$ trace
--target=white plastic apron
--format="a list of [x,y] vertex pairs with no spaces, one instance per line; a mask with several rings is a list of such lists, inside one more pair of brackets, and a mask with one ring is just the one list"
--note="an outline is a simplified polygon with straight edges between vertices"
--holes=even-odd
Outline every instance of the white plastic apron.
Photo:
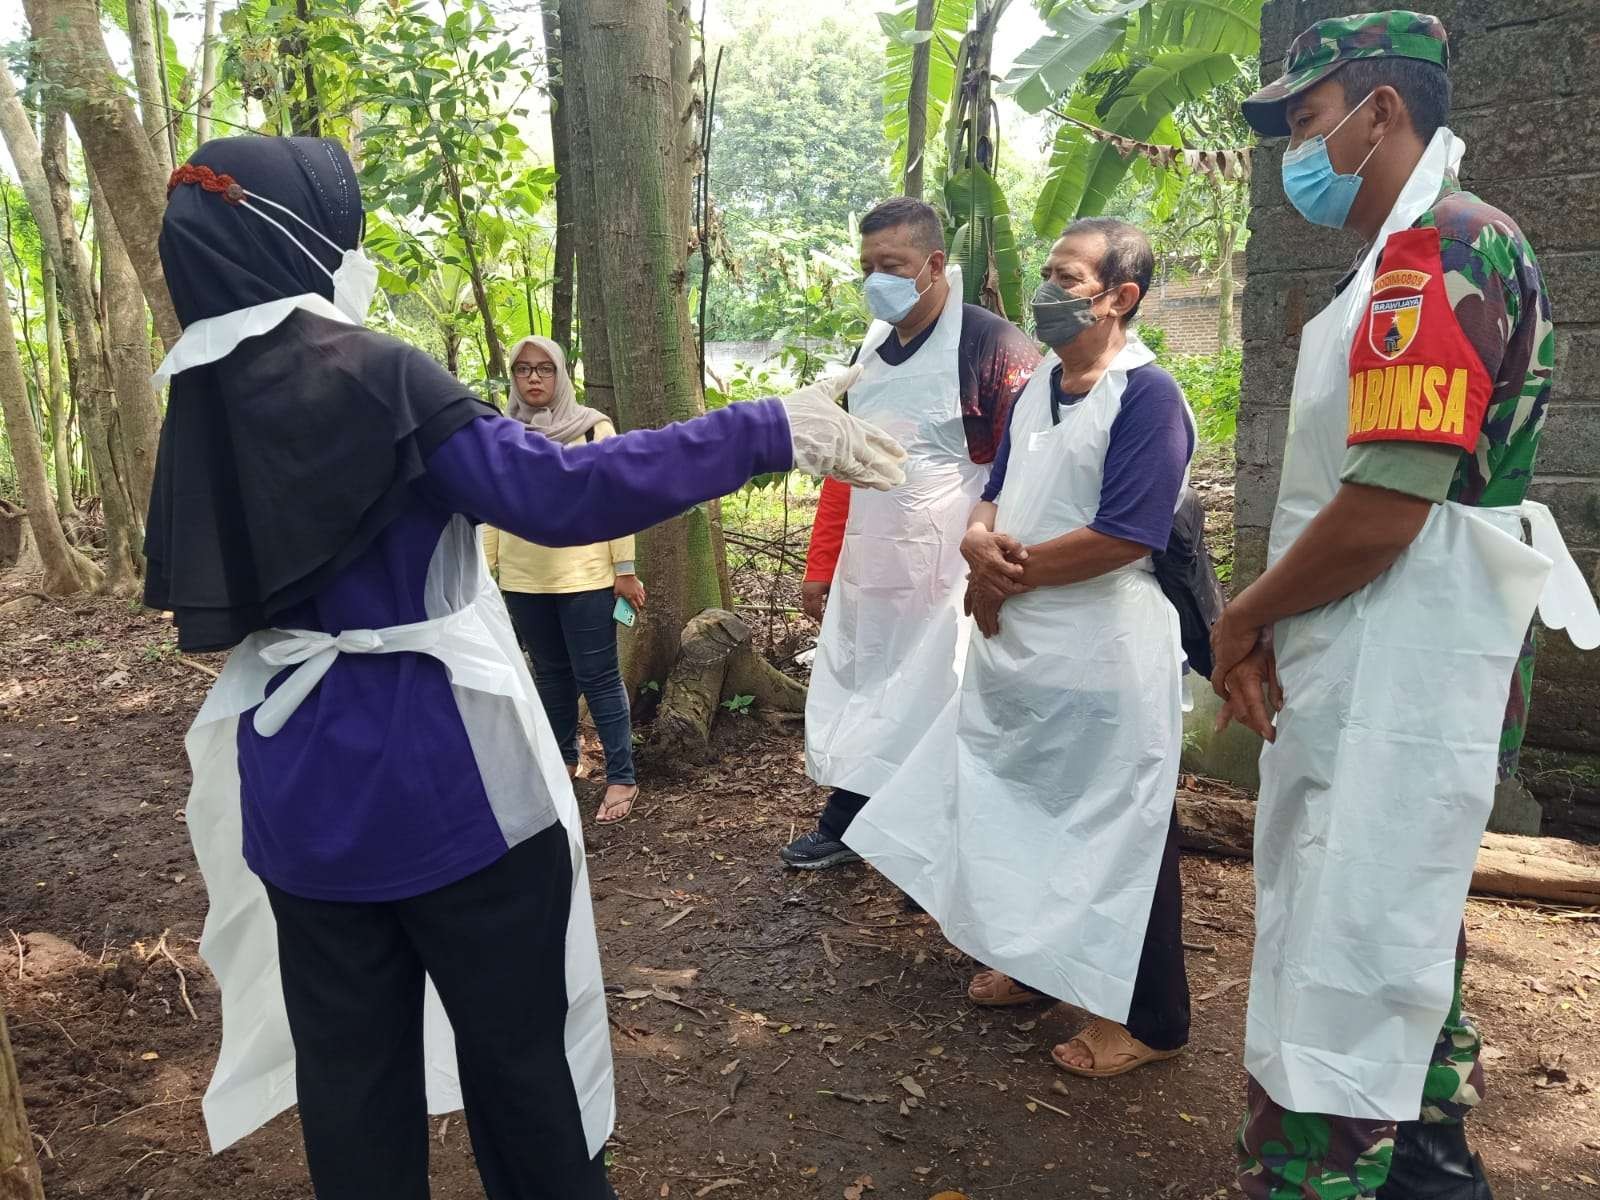
[[[330,634],[274,630],[251,635],[231,655],[185,739],[193,774],[186,820],[208,891],[209,907],[199,950],[218,981],[222,996],[223,1039],[219,1060],[202,1104],[213,1152],[218,1152],[296,1102],[295,1059],[279,976],[276,930],[264,887],[242,858],[242,825],[236,739],[239,716],[257,704],[257,731],[273,734],[340,653],[416,652],[433,655],[446,666],[454,689],[502,697],[512,705],[541,772],[526,784],[547,793],[569,840],[573,880],[565,963],[568,1009],[565,1031],[566,1052],[591,1157],[599,1152],[613,1128],[615,1113],[607,1016],[579,816],[558,750],[498,590],[492,584],[472,529],[460,520],[445,536],[455,538],[456,576],[445,583],[450,615],[405,626]],[[424,1023],[428,1111],[441,1114],[462,1108],[452,1031],[431,980],[426,987]],[[278,671],[301,664],[264,705],[265,688]]]
[[961,411],[959,360],[963,296],[960,269],[949,267],[949,298],[929,340],[903,365],[889,366],[875,353],[893,327],[875,321],[857,355],[865,370],[849,396],[851,412],[894,436],[908,452],[905,484],[889,492],[853,490],[844,540],[813,664],[806,711],[807,771],[816,783],[871,795],[886,783],[960,685],[969,625],[962,612],[966,566],[959,547],[989,470],[970,461]]
[[[1410,548],[1374,583],[1336,602],[1277,624],[1274,638],[1286,705],[1277,718],[1277,741],[1263,750],[1255,836],[1256,936],[1247,1026],[1246,1067],[1275,1101],[1293,1111],[1387,1120],[1416,1120],[1430,1055],[1451,1002],[1459,925],[1480,840],[1492,805],[1499,741],[1510,682],[1535,606],[1551,627],[1566,627],[1580,646],[1600,642],[1600,615],[1546,508],[1529,501],[1511,509],[1438,504]],[[1281,485],[1270,538],[1269,561],[1277,561],[1337,490],[1346,449],[1349,351],[1369,302],[1377,251],[1373,250],[1343,293],[1303,329]],[[1446,171],[1460,163],[1462,143],[1441,129],[1413,174],[1373,246],[1413,224],[1436,200]],[[1522,543],[1523,519],[1533,527],[1533,547]]]
[[[1102,577],[1069,586],[1044,588],[1006,601],[996,638],[972,638],[962,687],[891,783],[876,794],[849,827],[846,842],[935,916],[949,940],[977,960],[1100,1016],[1125,1021],[1173,806],[1181,745],[1180,650],[1177,614],[1160,590],[1148,557]],[[1029,545],[1087,526],[1098,510],[1106,449],[1130,371],[1153,358],[1146,346],[1131,341],[1084,399],[1064,409],[1053,427],[1049,403],[1051,359],[1041,363],[1017,404],[1011,423],[1011,449],[997,527]]]

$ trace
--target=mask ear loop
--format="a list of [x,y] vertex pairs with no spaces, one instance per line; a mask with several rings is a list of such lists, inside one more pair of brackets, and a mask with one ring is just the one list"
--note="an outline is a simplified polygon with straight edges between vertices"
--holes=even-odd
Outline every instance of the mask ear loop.
[[314,254],[290,231],[281,223],[271,216],[245,201],[242,206],[249,209],[262,219],[267,221],[274,226],[301,250],[331,281],[334,277],[334,273],[321,263],[320,259]]
[[[1324,148],[1329,139],[1341,129],[1376,93],[1374,89],[1357,105],[1326,135],[1321,135]],[[1382,143],[1385,138],[1380,138],[1379,142],[1373,145],[1355,172],[1357,176],[1361,175],[1371,158]]]
[[253,200],[259,201],[278,209],[319,238],[336,253],[341,255],[346,251],[325,234],[289,208],[264,196],[246,192],[246,202]]

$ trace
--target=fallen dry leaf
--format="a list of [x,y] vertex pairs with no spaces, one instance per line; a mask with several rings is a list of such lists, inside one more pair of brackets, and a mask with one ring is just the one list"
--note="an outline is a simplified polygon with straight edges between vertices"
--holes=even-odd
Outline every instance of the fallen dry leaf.
[[926,1092],[910,1075],[900,1078],[898,1082],[903,1089],[913,1096],[919,1099],[926,1099]]
[[1247,983],[1249,978],[1235,978],[1219,982],[1213,989],[1194,998],[1195,1003],[1205,1002],[1219,997],[1234,989]]
[[736,1178],[725,1178],[712,1182],[697,1190],[694,1194],[697,1200],[717,1191],[727,1188],[741,1185],[743,1181]]

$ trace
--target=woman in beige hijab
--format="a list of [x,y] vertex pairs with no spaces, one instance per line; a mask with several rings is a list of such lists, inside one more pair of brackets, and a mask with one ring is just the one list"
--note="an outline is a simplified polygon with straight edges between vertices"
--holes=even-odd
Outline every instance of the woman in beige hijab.
[[[621,600],[641,611],[646,603],[646,591],[635,574],[633,536],[587,546],[552,548],[525,541],[509,533],[485,527],[485,552],[495,571],[516,631],[532,662],[538,691],[572,777],[579,776],[578,699],[585,697],[605,751],[607,788],[596,818],[601,823],[617,822],[628,816],[639,793],[632,756],[632,735],[628,699],[619,668],[615,614]],[[617,431],[603,413],[578,403],[561,347],[546,337],[524,337],[511,350],[513,386],[507,414],[562,445],[612,438]]]

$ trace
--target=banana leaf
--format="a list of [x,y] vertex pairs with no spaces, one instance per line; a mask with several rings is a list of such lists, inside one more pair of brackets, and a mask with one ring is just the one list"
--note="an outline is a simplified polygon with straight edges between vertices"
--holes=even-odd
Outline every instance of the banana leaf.
[[1023,269],[1004,191],[991,174],[980,168],[970,168],[956,173],[945,183],[945,210],[957,227],[951,257],[962,266],[967,302],[979,304],[984,280],[993,264],[1000,300],[1006,317],[1019,321],[1023,307]]
[[908,117],[913,52],[919,42],[929,41],[929,64],[925,130],[930,141],[938,130],[955,88],[959,45],[973,15],[974,0],[937,0],[930,37],[915,30],[916,0],[903,0],[894,11],[877,14],[887,41],[885,73],[883,77],[884,135],[893,148],[891,169],[896,179],[903,173],[907,155]]
[[[1117,98],[1104,112],[1092,97],[1078,96],[1067,109],[1068,114],[1105,130],[1138,141],[1150,141],[1181,102],[1199,99],[1236,76],[1238,61],[1230,54],[1186,50],[1158,53],[1147,67],[1137,70],[1117,92]],[[1034,229],[1042,236],[1050,236],[1076,217],[1101,214],[1131,165],[1112,145],[1098,141],[1070,123],[1064,123],[1056,135],[1047,179],[1034,212]]]
[[1126,35],[1129,15],[1146,6],[1149,0],[1129,0],[1106,7],[1080,1],[1056,7],[1047,20],[1051,31],[1022,53],[997,89],[1000,94],[1012,96],[1024,110],[1033,114],[1049,106],[1055,99],[1070,92],[1087,70],[1115,48]]

